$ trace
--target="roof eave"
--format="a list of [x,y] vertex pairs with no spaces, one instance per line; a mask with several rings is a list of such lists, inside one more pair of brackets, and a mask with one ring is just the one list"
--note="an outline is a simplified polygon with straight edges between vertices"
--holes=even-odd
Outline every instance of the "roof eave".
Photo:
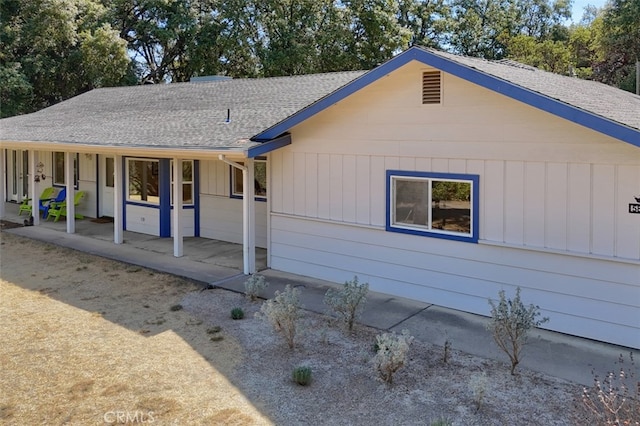
[[104,145],[85,143],[73,143],[42,141],[32,141],[24,140],[18,141],[4,140],[0,140],[0,146],[4,149],[29,149],[47,151],[66,151],[84,153],[146,157],[164,157],[171,158],[176,157],[205,159],[209,158],[216,159],[220,153],[228,156],[246,158],[247,146],[245,145],[222,147],[170,147],[148,146],[138,145],[134,146],[126,145]]

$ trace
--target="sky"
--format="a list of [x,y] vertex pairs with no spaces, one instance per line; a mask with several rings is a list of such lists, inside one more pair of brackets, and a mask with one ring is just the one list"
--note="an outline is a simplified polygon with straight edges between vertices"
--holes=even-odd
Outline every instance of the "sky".
[[598,8],[602,8],[605,4],[607,0],[573,0],[572,13],[572,21],[575,23],[579,23],[583,15],[584,9],[585,6],[590,5],[596,6]]

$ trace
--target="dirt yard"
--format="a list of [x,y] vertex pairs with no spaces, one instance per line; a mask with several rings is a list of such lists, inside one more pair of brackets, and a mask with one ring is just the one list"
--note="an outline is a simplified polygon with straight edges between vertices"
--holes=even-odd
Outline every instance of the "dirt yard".
[[[223,425],[296,424],[403,425],[430,424],[443,419],[454,425],[557,425],[574,424],[572,412],[582,387],[526,370],[512,378],[506,365],[453,351],[448,364],[442,362],[443,349],[414,341],[408,366],[397,373],[391,388],[378,379],[371,364],[376,330],[360,327],[350,336],[321,316],[305,311],[302,334],[296,349],[290,352],[285,343],[266,323],[254,317],[261,303],[252,303],[241,295],[221,290],[202,290],[201,286],[175,277],[3,233],[1,244],[0,316],[2,349],[0,355],[0,424],[69,424],[73,425],[138,423]],[[290,378],[294,366],[311,366],[314,379],[309,387],[297,386]],[[244,320],[231,320],[229,311],[238,305],[247,313]],[[485,386],[472,385],[486,376]],[[476,390],[485,390],[482,398]]]

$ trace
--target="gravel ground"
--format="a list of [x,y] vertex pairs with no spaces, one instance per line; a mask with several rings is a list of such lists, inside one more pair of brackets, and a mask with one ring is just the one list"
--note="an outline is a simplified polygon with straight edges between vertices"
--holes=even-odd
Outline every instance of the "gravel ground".
[[[151,415],[154,424],[403,425],[428,424],[445,419],[452,425],[557,425],[580,424],[573,413],[582,388],[566,381],[525,370],[512,377],[504,363],[483,359],[453,350],[447,363],[443,363],[443,349],[417,341],[413,343],[407,365],[395,375],[392,387],[379,380],[371,363],[376,330],[357,325],[353,333],[346,332],[327,317],[304,311],[295,349],[290,350],[284,341],[268,324],[254,316],[262,304],[225,290],[204,290],[198,285],[167,275],[2,233],[1,247],[0,318],[3,349],[0,353],[0,424],[115,424],[117,413]],[[311,385],[303,388],[290,380],[293,368],[303,365],[311,367],[313,374]],[[231,320],[229,310],[240,306],[245,312],[245,320]],[[478,387],[472,383],[484,380],[486,385]]]

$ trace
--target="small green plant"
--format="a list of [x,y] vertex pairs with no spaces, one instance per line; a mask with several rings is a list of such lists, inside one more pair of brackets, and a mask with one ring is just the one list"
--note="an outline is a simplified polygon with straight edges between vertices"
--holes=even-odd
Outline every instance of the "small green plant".
[[594,372],[594,385],[590,388],[584,387],[582,394],[582,405],[578,407],[578,416],[577,423],[582,424],[605,425],[640,425],[640,383],[635,380],[635,366],[633,353],[629,352],[630,366],[624,366],[625,358],[620,353],[617,370],[607,372],[602,380]]
[[310,384],[312,375],[312,371],[310,367],[304,366],[299,366],[294,369],[292,375],[293,381],[299,385],[306,386]]
[[346,324],[348,330],[352,331],[354,323],[361,314],[364,308],[369,287],[369,283],[364,283],[360,284],[356,275],[353,280],[345,282],[341,289],[330,289],[325,293],[324,302],[337,316],[341,320]]
[[287,285],[283,292],[275,291],[275,297],[264,302],[256,316],[264,319],[272,325],[275,331],[282,333],[290,349],[294,348],[298,321],[300,317],[300,290]]
[[222,330],[220,326],[213,326],[215,327],[208,328],[206,332],[208,333],[206,334],[213,334],[218,333]]
[[268,283],[266,281],[264,276],[256,274],[249,277],[244,283],[245,291],[245,295],[252,301],[256,301],[264,290],[268,287]]
[[488,379],[486,373],[482,371],[482,373],[472,375],[469,381],[469,386],[472,392],[473,396],[473,401],[477,411],[479,411],[482,406],[487,391]]
[[244,318],[244,310],[243,312],[242,308],[236,307],[231,310],[231,318],[234,320],[240,320]]
[[224,337],[223,335],[215,335],[210,338],[210,341],[215,342],[221,341],[225,338]]
[[174,311],[179,311],[183,309],[183,306],[179,304],[175,304],[177,305],[172,305],[170,308],[170,310],[176,312]]
[[536,317],[540,316],[539,307],[531,304],[527,307],[522,302],[520,296],[521,288],[517,287],[516,294],[513,300],[506,299],[504,290],[499,291],[499,301],[497,305],[491,300],[488,301],[491,306],[491,317],[487,327],[498,347],[507,354],[511,362],[511,374],[515,376],[515,370],[520,361],[523,348],[527,342],[529,333],[532,328],[537,327],[549,320],[547,317],[537,320]]
[[414,339],[414,337],[410,335],[408,330],[403,330],[399,336],[395,332],[382,334],[376,337],[378,350],[373,359],[374,367],[379,375],[388,385],[392,385],[393,379],[393,374],[403,367],[407,361],[407,356],[410,346]]

